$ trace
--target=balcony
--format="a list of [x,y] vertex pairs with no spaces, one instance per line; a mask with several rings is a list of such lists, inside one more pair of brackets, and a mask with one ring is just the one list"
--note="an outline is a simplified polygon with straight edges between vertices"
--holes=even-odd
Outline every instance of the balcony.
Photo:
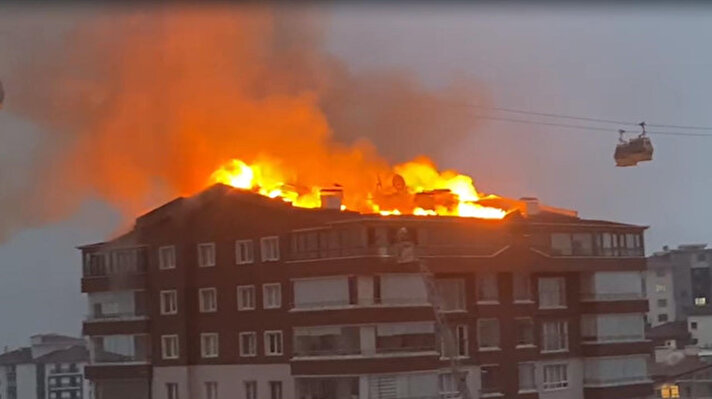
[[633,376],[610,378],[590,378],[588,377],[584,378],[584,387],[600,387],[613,386],[630,385],[634,385],[646,383],[651,382],[650,377],[643,375],[639,376]]
[[107,314],[103,313],[91,313],[86,316],[84,321],[88,323],[99,322],[131,321],[138,320],[144,320],[148,319],[147,311],[143,310],[137,310],[132,312],[114,313]]
[[150,341],[150,336],[145,333],[140,335],[115,335],[97,336],[91,337],[91,361],[93,365],[112,364],[144,364],[150,362],[151,358]]
[[622,301],[627,301],[640,300],[645,299],[643,294],[640,292],[630,292],[626,293],[581,293],[581,301],[586,302],[599,302]]

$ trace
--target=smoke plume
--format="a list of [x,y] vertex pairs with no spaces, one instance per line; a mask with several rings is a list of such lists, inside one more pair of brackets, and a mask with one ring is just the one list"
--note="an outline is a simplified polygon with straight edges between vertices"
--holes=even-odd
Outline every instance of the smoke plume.
[[465,113],[446,112],[453,103],[487,103],[487,93],[471,81],[459,80],[444,89],[427,89],[405,70],[377,70],[355,73],[346,64],[325,50],[323,16],[316,11],[281,8],[213,7],[156,8],[105,11],[83,18],[57,45],[28,47],[7,80],[6,111],[30,119],[51,133],[35,150],[30,184],[22,185],[0,197],[4,221],[0,234],[63,217],[88,196],[99,196],[121,209],[129,218],[153,205],[158,192],[164,201],[176,195],[190,195],[204,188],[212,171],[232,157],[251,162],[265,157],[290,165],[304,184],[335,182],[348,186],[375,184],[373,177],[395,162],[454,143],[477,126],[478,121]]

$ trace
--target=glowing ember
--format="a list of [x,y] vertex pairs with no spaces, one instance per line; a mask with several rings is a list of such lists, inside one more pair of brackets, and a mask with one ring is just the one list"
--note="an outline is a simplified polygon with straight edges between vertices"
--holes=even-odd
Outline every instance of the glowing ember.
[[[439,172],[428,158],[420,158],[396,166],[390,171],[391,185],[382,185],[381,176],[375,176],[373,188],[364,192],[349,191],[349,187],[344,188],[343,199],[340,209],[381,215],[454,216],[494,219],[501,219],[507,214],[507,210],[476,203],[485,197],[477,192],[471,178],[453,171]],[[259,161],[249,164],[234,158],[214,172],[211,177],[211,182],[229,185],[237,188],[249,190],[273,198],[280,198],[298,207],[317,208],[321,206],[320,192],[322,188],[329,188],[328,184],[303,187],[293,184],[299,174],[289,173],[277,162]],[[499,197],[489,195],[488,199]]]

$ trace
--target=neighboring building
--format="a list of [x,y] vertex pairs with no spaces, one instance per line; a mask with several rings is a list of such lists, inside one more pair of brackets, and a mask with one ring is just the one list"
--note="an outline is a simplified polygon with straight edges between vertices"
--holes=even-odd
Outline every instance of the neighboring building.
[[0,398],[9,399],[92,399],[90,383],[84,379],[84,366],[88,363],[89,353],[82,339],[53,334],[31,336],[31,346],[0,354]]
[[648,258],[648,270],[646,276],[646,290],[649,303],[648,322],[653,326],[672,321],[685,321],[689,313],[696,307],[712,304],[712,275],[710,271],[710,265],[712,261],[712,249],[707,249],[705,244],[693,244],[689,245],[681,245],[676,249],[671,249],[664,247],[662,251],[656,252]]
[[683,321],[679,322],[670,322],[646,329],[646,338],[652,341],[654,347],[658,348],[683,349],[691,343],[692,336],[688,330],[687,323]]
[[[515,213],[500,221],[466,218],[368,215],[329,209],[304,209],[219,184],[191,198],[178,198],[138,218],[132,231],[112,241],[80,247],[84,261],[82,291],[88,294],[91,312],[82,329],[91,342],[92,362],[84,374],[95,383],[96,399],[210,399],[225,398],[316,399],[455,398],[456,385],[449,368],[448,356],[460,356],[467,383],[476,398],[496,397],[528,399],[644,398],[654,391],[646,368],[653,346],[644,337],[644,315],[649,309],[641,288],[645,263],[642,226],[592,220],[546,211],[532,203],[528,214]],[[426,261],[443,296],[445,316],[455,331],[457,353],[445,353],[418,265],[397,262],[395,233],[406,226],[420,258]]]

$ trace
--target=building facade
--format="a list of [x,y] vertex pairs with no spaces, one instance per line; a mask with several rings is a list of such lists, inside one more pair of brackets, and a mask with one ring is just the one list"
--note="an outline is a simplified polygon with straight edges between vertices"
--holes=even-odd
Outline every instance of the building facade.
[[649,311],[647,315],[647,321],[652,327],[672,321],[686,321],[690,314],[696,312],[701,308],[712,306],[712,275],[710,269],[710,265],[712,261],[712,249],[706,248],[706,244],[679,245],[677,249],[670,249],[666,247],[650,256],[647,261],[646,284],[646,291],[649,304]]
[[0,398],[7,399],[92,399],[91,385],[84,378],[84,368],[89,360],[89,353],[82,339],[53,334],[31,336],[31,346],[0,354]]
[[[93,382],[97,399],[131,398],[176,399],[260,398],[337,399],[456,398],[458,388],[449,366],[450,356],[459,357],[463,377],[474,397],[590,399],[615,397],[642,398],[654,392],[646,367],[653,347],[644,337],[644,316],[648,309],[641,280],[646,267],[642,226],[591,220],[531,208],[528,214],[515,213],[500,221],[467,218],[365,215],[333,209],[300,209],[272,199],[218,185],[194,197],[177,199],[138,218],[132,231],[112,241],[80,247],[84,259],[82,291],[88,294],[90,313],[82,328],[91,346],[92,362],[85,374]],[[456,345],[446,348],[417,262],[399,262],[396,234],[405,227],[418,259],[425,261],[440,295],[444,317],[454,334]]]

